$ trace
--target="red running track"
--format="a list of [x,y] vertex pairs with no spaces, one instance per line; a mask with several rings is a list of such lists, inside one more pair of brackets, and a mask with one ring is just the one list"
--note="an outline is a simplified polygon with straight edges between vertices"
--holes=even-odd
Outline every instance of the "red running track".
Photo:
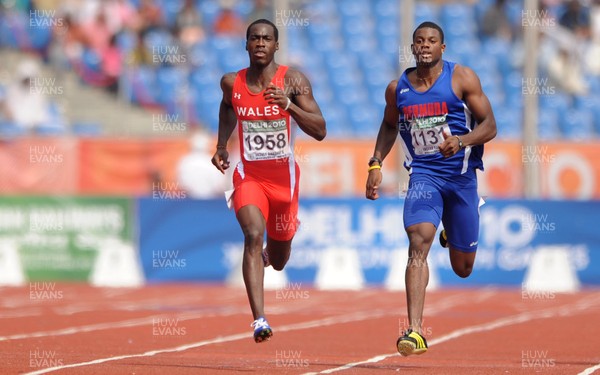
[[431,374],[581,374],[600,373],[600,291],[591,290],[573,294],[523,293],[519,290],[495,289],[441,290],[428,292],[423,327],[430,350],[422,356],[400,357],[395,351],[395,341],[407,322],[404,293],[372,288],[357,292],[324,292],[292,283],[287,289],[266,291],[266,313],[275,333],[271,341],[260,344],[253,343],[250,325],[252,321],[244,290],[205,284],[155,285],[137,289],[96,288],[85,285],[34,283],[25,287],[0,288],[0,374],[193,374],[264,373],[287,374],[325,373],[355,374],[386,373]]

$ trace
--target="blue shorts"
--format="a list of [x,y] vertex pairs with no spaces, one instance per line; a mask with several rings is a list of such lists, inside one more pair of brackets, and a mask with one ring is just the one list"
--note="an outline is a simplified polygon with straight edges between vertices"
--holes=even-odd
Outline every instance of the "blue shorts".
[[421,173],[414,173],[410,175],[409,185],[406,195],[403,215],[405,228],[424,222],[432,223],[437,229],[441,220],[446,231],[449,244],[455,249],[465,252],[476,252],[479,234],[479,197],[477,191],[477,179],[475,171],[471,169],[465,174],[448,179]]

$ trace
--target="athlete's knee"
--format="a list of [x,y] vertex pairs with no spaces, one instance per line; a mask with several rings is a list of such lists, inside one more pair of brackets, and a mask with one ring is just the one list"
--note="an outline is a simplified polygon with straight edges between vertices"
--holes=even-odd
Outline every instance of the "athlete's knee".
[[453,263],[452,267],[455,274],[462,278],[467,278],[472,272],[473,268],[471,264],[455,265]]
[[289,259],[291,250],[291,244],[289,243],[279,242],[275,245],[272,241],[268,241],[267,249],[271,266],[277,271],[283,270]]
[[287,262],[288,261],[283,261],[285,262],[275,262],[271,263],[271,267],[272,266],[274,270],[278,271],[282,271],[284,268]]
[[409,258],[425,258],[427,255],[434,239],[420,231],[414,230],[408,230],[409,243]]
[[264,234],[260,230],[256,229],[248,229],[244,231],[245,250],[253,252],[254,251],[262,251]]

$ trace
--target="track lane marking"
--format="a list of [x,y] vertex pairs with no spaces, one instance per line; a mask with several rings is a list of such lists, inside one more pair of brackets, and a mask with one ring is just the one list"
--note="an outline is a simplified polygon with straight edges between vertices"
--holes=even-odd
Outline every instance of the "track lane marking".
[[[487,323],[472,326],[456,330],[437,339],[434,339],[429,342],[429,346],[439,344],[469,334],[480,332],[488,331],[536,319],[542,319],[560,316],[570,315],[574,312],[580,312],[600,302],[600,298],[596,297],[590,301],[590,297],[585,297],[573,306],[572,303],[542,310],[535,312],[527,312],[503,318]],[[378,355],[363,361],[349,363],[338,367],[320,371],[321,372],[311,372],[302,374],[304,375],[328,374],[353,368],[357,366],[379,362],[394,356],[400,356],[396,353]]]
[[[143,353],[122,355],[104,358],[83,362],[52,367],[41,369],[31,372],[25,373],[25,375],[39,375],[51,372],[65,369],[99,364],[126,359],[154,356],[158,354],[179,352],[208,345],[230,342],[249,338],[249,334],[245,332],[182,345],[176,347],[147,351]],[[286,332],[311,328],[335,325],[376,318],[389,315],[389,310],[372,310],[369,312],[361,312],[325,318],[280,326],[276,330],[279,332]],[[464,303],[464,293],[459,293],[431,305],[439,305],[440,310]],[[494,292],[488,290],[483,290],[475,298],[479,300],[492,297]],[[433,311],[436,307],[431,308]]]
[[[173,318],[175,314],[162,314],[139,318],[131,319],[122,321],[101,323],[79,326],[63,328],[49,331],[39,331],[37,332],[0,336],[0,342],[7,341],[35,338],[61,336],[117,328],[126,328],[152,324],[155,319],[168,318]],[[176,315],[178,319],[183,321],[216,316],[228,316],[245,313],[248,308],[240,309],[231,309],[224,312],[202,314],[201,312],[195,313],[188,313]]]
[[596,370],[600,370],[600,364],[597,364],[597,365],[587,368],[583,371],[578,374],[579,375],[588,375],[593,374]]

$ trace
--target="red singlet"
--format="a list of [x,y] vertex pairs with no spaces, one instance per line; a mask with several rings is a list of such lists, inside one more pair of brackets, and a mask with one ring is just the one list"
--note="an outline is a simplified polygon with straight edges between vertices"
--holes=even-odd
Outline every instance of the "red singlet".
[[[260,209],[267,223],[267,235],[274,240],[285,241],[293,239],[297,226],[299,168],[294,159],[294,130],[291,125],[289,113],[277,104],[270,104],[263,98],[263,91],[257,93],[251,92],[246,83],[246,68],[237,73],[232,95],[232,106],[238,120],[237,124],[239,137],[241,162],[236,166],[233,177],[234,192],[233,201],[235,212],[247,205],[255,205]],[[271,82],[284,90],[284,79],[288,66],[279,66]]]

